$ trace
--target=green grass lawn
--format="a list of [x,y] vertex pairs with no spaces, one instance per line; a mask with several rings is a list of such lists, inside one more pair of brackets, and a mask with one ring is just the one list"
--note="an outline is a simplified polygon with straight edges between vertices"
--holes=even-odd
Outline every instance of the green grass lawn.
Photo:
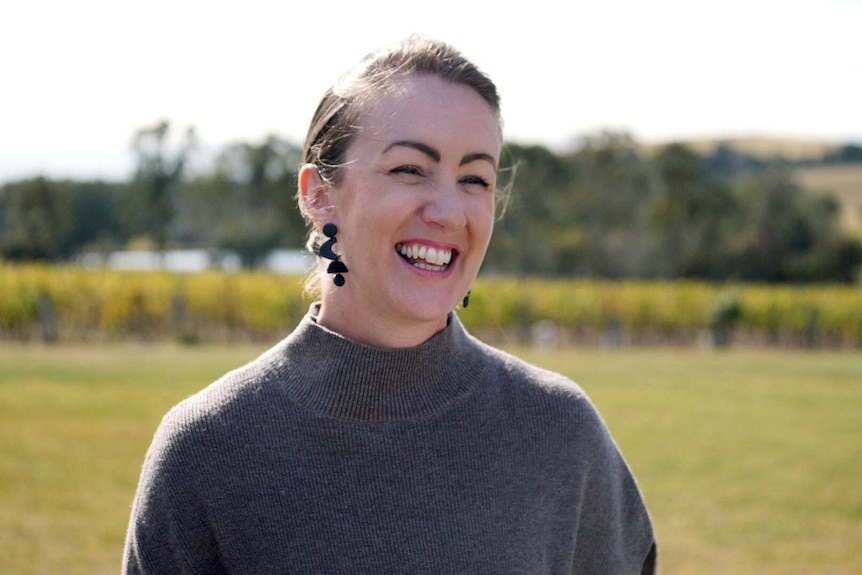
[[[661,574],[862,574],[862,377],[862,354],[741,349],[725,351],[662,349],[575,349],[557,353],[523,352],[522,357],[565,373],[580,383],[597,404],[640,481],[659,533]],[[170,405],[259,353],[264,347],[179,347],[170,345],[34,346],[0,343],[0,574],[105,574],[118,572],[128,515],[144,453],[160,418]]]

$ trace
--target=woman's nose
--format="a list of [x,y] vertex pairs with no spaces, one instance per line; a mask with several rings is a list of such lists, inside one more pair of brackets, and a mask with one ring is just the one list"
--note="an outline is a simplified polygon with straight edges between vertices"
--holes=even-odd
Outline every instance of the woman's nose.
[[460,191],[456,183],[438,187],[429,195],[428,201],[423,208],[423,220],[428,223],[438,225],[443,228],[454,230],[466,226],[466,214],[462,202]]

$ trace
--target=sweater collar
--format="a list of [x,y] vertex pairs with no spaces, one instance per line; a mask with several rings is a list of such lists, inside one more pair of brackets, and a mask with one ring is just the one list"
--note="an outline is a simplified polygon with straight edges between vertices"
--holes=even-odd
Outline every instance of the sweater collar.
[[394,349],[376,348],[355,342],[317,324],[318,304],[313,304],[308,313],[284,343],[285,380],[289,399],[323,417],[372,422],[388,422],[420,418],[438,413],[469,393],[481,372],[481,363],[476,340],[467,334],[454,312],[450,314],[447,327],[419,346]]

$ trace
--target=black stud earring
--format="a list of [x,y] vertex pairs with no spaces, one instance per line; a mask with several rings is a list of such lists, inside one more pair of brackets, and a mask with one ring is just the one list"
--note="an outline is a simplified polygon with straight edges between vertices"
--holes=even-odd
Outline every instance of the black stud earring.
[[469,299],[472,291],[468,291],[468,292],[464,297],[462,301],[462,308],[467,308],[469,304]]
[[320,256],[333,261],[329,265],[326,272],[334,274],[333,283],[339,287],[344,286],[345,280],[342,274],[348,272],[346,265],[341,261],[340,256],[334,253],[333,246],[337,241],[336,237],[337,227],[334,223],[328,223],[323,226],[322,231],[325,236],[329,239],[319,247],[319,253]]

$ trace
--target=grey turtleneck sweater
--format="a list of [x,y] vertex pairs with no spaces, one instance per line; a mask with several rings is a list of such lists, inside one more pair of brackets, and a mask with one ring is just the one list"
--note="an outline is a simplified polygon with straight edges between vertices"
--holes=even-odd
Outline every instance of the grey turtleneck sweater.
[[560,375],[537,368],[473,339],[452,313],[448,328],[415,349],[375,349],[349,340],[316,325],[314,307],[294,332],[267,353],[176,406],[164,417],[145,460],[127,536],[123,572],[129,574],[466,574],[637,574],[654,572],[655,548],[651,524],[638,487],[594,407],[579,387]]

